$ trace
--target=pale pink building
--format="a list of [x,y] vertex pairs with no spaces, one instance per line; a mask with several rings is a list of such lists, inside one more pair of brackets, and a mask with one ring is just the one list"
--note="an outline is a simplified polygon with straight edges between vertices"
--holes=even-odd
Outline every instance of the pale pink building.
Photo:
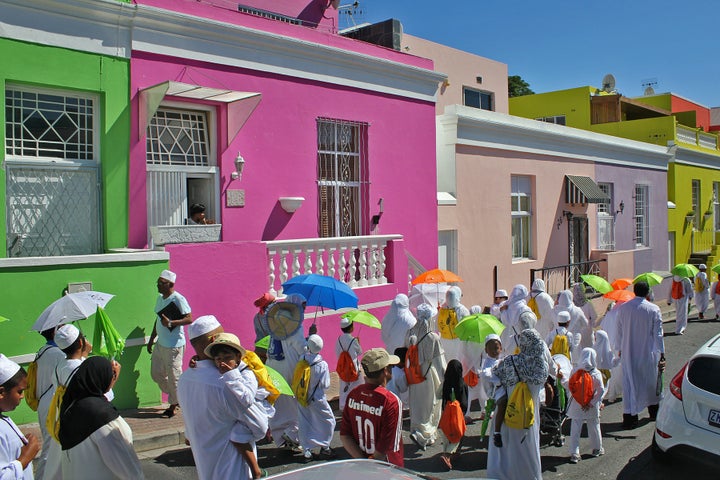
[[[408,281],[416,267],[435,268],[437,249],[435,191],[435,97],[444,75],[434,72],[432,61],[337,35],[337,13],[326,1],[286,0],[268,8],[267,2],[242,2],[252,7],[239,12],[235,3],[158,0],[138,1],[131,57],[130,248],[164,244],[170,255],[170,268],[176,271],[195,315],[214,314],[246,344],[253,339],[253,300],[268,290],[279,294],[283,280],[302,273],[323,273],[337,277],[356,289],[362,307],[381,317],[395,294],[408,292]],[[327,344],[323,353],[334,366],[334,341],[340,333],[336,315],[319,312],[319,326]],[[217,227],[184,226],[191,204],[203,203]],[[363,348],[379,345],[379,330],[363,332]]]
[[[667,197],[664,187],[668,155],[665,148],[538,121],[508,115],[507,66],[498,62],[406,35],[403,40],[404,50],[435,60],[436,70],[447,74],[437,105],[437,144],[439,263],[463,277],[464,305],[489,305],[496,287],[510,291],[519,282],[529,287],[531,270],[602,259],[607,260],[599,263],[600,274],[615,278],[666,267],[667,240],[659,233],[668,224],[654,207],[651,236],[643,246],[632,242],[632,213],[627,210],[621,218],[624,231],[618,235],[618,246],[607,244],[608,229],[614,234],[619,200],[630,206],[633,185],[625,179],[640,178],[652,188],[654,204],[665,204]],[[557,275],[548,277],[548,292],[554,293],[567,286],[566,279]],[[604,184],[617,185],[614,195],[608,194]],[[602,222],[604,214],[611,222]]]

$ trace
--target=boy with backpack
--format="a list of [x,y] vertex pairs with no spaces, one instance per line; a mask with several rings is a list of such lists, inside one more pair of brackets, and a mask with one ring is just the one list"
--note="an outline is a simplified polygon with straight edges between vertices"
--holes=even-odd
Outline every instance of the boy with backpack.
[[318,334],[311,334],[307,340],[306,351],[297,364],[295,369],[291,386],[298,402],[299,439],[303,452],[303,458],[306,463],[313,459],[312,448],[319,447],[318,458],[326,460],[336,457],[330,446],[336,422],[333,412],[326,398],[326,391],[330,386],[329,366],[319,353],[323,347],[323,340]]
[[570,392],[572,396],[566,415],[572,420],[571,429],[571,436],[569,445],[570,463],[577,464],[581,459],[579,451],[579,441],[583,422],[587,422],[587,429],[592,449],[592,456],[597,457],[605,454],[602,442],[600,423],[600,411],[602,407],[602,398],[605,392],[601,373],[596,367],[596,352],[591,348],[587,347],[582,350],[578,364],[574,369],[569,379],[561,379],[562,383]]
[[557,327],[552,330],[546,338],[546,342],[550,350],[551,355],[562,354],[572,361],[573,357],[571,353],[572,349],[580,342],[575,340],[575,337],[567,328],[570,322],[571,317],[569,312],[565,311],[558,311],[556,317]]
[[362,353],[359,338],[353,336],[354,325],[351,319],[347,318],[342,318],[340,322],[340,327],[343,333],[337,340],[335,348],[336,355],[338,359],[336,371],[340,379],[339,390],[339,408],[341,412],[344,408],[348,393],[363,382],[363,380],[360,375],[360,367],[359,358]]

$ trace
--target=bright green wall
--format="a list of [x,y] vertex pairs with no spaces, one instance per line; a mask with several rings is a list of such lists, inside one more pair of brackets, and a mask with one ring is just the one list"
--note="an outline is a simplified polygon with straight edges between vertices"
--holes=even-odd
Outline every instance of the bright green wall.
[[595,132],[658,145],[666,147],[669,141],[675,140],[675,119],[671,116],[636,120],[589,125],[588,130]]
[[691,237],[692,227],[686,222],[685,217],[692,209],[692,179],[700,180],[700,230],[708,232],[713,231],[713,216],[703,220],[702,213],[708,210],[712,210],[713,182],[720,182],[720,170],[699,167],[675,163],[673,162],[668,165],[668,200],[676,204],[676,209],[668,209],[668,230],[675,233],[675,264],[687,262],[691,252]]
[[[128,221],[127,202],[130,127],[129,94],[129,60],[10,40],[0,38],[0,49],[3,53],[0,65],[0,84],[4,90],[8,82],[42,87],[84,91],[98,94],[100,98],[100,159],[102,178],[103,237],[105,249],[127,247]],[[6,256],[6,236],[3,232],[0,236],[0,257]],[[5,175],[3,169],[0,173],[0,198],[5,198]],[[0,225],[6,225],[6,213],[4,207],[0,211]],[[5,107],[0,110],[0,124],[5,124]],[[5,128],[0,130],[0,141],[5,144]],[[4,149],[0,159],[4,161]]]
[[590,125],[590,96],[596,89],[592,87],[580,87],[578,88],[510,98],[509,103],[509,110],[511,115],[534,119],[541,117],[560,115],[566,115],[566,125],[587,130]]
[[[168,261],[147,261],[141,262],[106,263],[34,267],[0,268],[0,285],[4,286],[0,300],[0,314],[11,320],[0,324],[0,351],[9,357],[36,352],[46,341],[40,334],[29,330],[45,307],[60,297],[69,282],[92,282],[92,289],[116,295],[105,308],[107,314],[122,336],[127,339],[142,338],[151,334],[154,318],[153,310],[157,296],[156,281],[160,272],[168,267]],[[120,409],[159,404],[160,400],[160,391],[150,376],[150,357],[144,346],[128,347],[118,360],[122,366],[121,377],[114,389],[116,406]],[[24,403],[11,415],[17,423],[37,422],[37,416]],[[94,331],[94,317],[75,323],[91,341]]]
[[664,109],[668,111],[672,111],[672,98],[670,94],[658,94],[658,95],[635,97],[632,99],[638,102]]

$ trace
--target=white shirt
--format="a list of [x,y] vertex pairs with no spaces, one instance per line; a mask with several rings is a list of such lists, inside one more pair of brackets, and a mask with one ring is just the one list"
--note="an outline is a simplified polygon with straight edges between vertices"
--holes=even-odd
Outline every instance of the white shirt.
[[110,480],[118,479],[127,480],[144,479],[142,467],[133,447],[133,440],[131,428],[122,417],[118,417],[98,429],[82,442],[70,449],[62,452],[62,473],[64,479],[80,480],[85,479],[92,480],[100,478]]
[[[246,382],[238,382],[237,388],[227,388],[214,364],[211,360],[200,360],[196,367],[184,371],[178,382],[178,399],[182,408],[187,437],[190,442],[197,468],[198,476],[201,480],[251,478],[251,472],[236,448],[231,442],[231,433],[237,421],[246,421],[245,413],[247,408],[254,403],[256,391],[250,388],[238,388]],[[228,380],[234,377],[238,378],[245,373],[254,378],[254,374],[248,370],[241,372],[236,368],[224,374]]]
[[23,441],[27,441],[17,426],[10,418],[3,415],[0,421],[0,479],[5,480],[34,480],[32,462],[29,463],[27,468],[23,470],[22,465],[17,459],[20,455],[21,449],[23,446]]

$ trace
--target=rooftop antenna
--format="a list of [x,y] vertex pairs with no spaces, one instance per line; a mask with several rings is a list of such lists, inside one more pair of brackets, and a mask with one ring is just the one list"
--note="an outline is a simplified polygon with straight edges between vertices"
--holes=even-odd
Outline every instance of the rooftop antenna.
[[650,96],[655,94],[654,86],[655,87],[656,87],[658,83],[657,78],[652,78],[648,79],[642,80],[641,84],[644,89],[644,96]]
[[611,74],[606,74],[602,80],[602,85],[601,90],[607,93],[615,93],[615,88],[616,82],[615,77]]
[[363,23],[364,10],[361,6],[359,1],[355,1],[352,3],[338,6],[337,8],[340,22],[345,22],[344,28],[349,28],[356,27],[359,23]]

